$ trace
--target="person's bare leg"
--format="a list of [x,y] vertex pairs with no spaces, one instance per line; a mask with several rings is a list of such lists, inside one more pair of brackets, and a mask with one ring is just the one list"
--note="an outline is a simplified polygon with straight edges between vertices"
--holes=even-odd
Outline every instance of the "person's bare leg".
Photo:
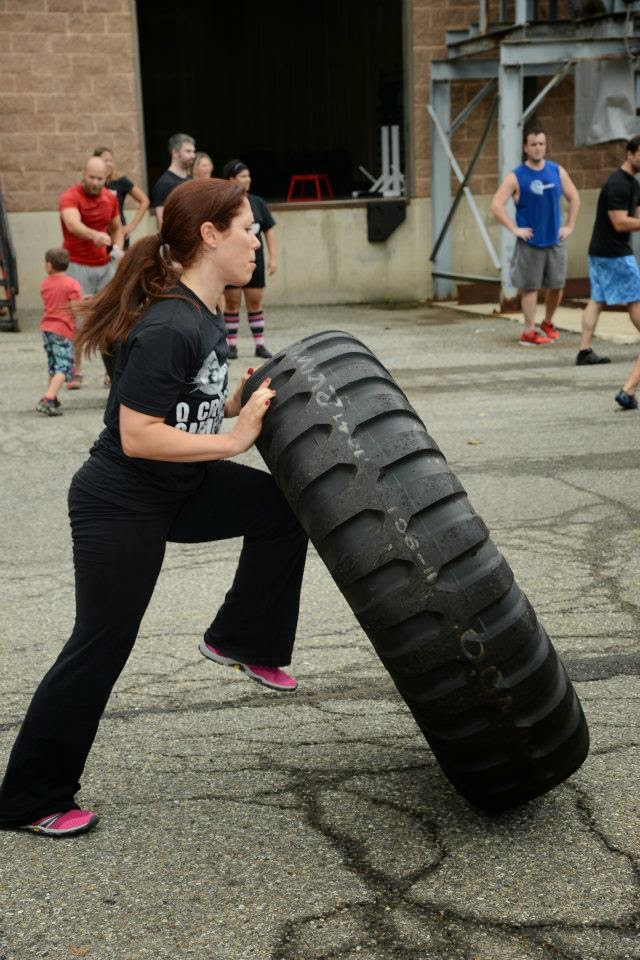
[[640,301],[636,301],[628,304],[628,310],[630,318],[636,328],[640,333]]
[[626,393],[630,395],[634,395],[640,381],[640,355],[636,360],[632,369],[622,389]]
[[524,290],[520,291],[521,305],[524,317],[524,332],[533,332],[535,328],[536,311],[538,294],[538,290]]
[[56,373],[50,378],[45,395],[47,397],[51,399],[56,399],[59,391],[65,381],[65,377],[64,373]]
[[594,333],[598,320],[599,316],[604,304],[593,300],[589,300],[583,314],[581,323],[582,327],[582,332],[580,350],[589,350],[591,347]]
[[239,313],[241,304],[242,290],[241,288],[229,288],[224,291],[225,312],[232,313]]
[[[630,395],[634,395],[640,381],[640,355],[635,362],[629,375],[622,389],[626,393]],[[638,301],[628,304],[628,312],[634,326],[640,331],[640,302]]]
[[561,289],[549,289],[546,291],[545,302],[545,322],[551,324],[552,324],[555,313],[562,300],[564,289],[560,288]]

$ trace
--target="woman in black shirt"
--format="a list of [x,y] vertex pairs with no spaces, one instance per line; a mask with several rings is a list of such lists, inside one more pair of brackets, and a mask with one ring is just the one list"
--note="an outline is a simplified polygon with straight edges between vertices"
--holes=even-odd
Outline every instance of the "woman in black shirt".
[[[247,313],[247,319],[254,339],[255,357],[268,358],[273,356],[265,346],[263,302],[266,283],[262,240],[256,254],[256,269],[250,281],[245,285],[243,290],[230,286],[225,292],[225,320],[231,360],[237,358],[237,341],[239,322],[239,314],[243,291]],[[223,167],[223,177],[240,186],[247,196],[259,236],[264,237],[269,253],[268,275],[273,275],[277,268],[275,232],[275,222],[264,200],[260,197],[250,193],[251,178],[249,168],[241,160],[231,160]]]
[[[307,538],[269,474],[228,460],[253,445],[275,392],[267,378],[241,409],[241,384],[229,395],[225,327],[215,305],[226,283],[243,286],[253,274],[257,245],[251,209],[242,189],[221,180],[191,181],[171,194],[164,209],[163,234],[141,238],[122,259],[113,280],[91,301],[83,303],[84,324],[78,342],[86,352],[109,352],[118,343],[114,380],[101,433],[71,484],[69,499],[76,582],[76,621],[71,637],[37,689],[14,746],[0,791],[0,828],[22,828],[59,837],[92,829],[98,818],[92,811],[80,809],[74,799],[85,763],[112,688],[128,658],[160,571],[167,541],[192,543],[243,536],[244,542],[233,584],[200,643],[200,652],[214,663],[238,667],[250,678],[281,692],[295,690],[297,682],[280,668],[290,661],[295,636]],[[230,433],[218,434],[222,416],[238,417]]]
[[[107,168],[107,178],[105,187],[117,196],[121,220],[125,237],[124,244],[124,250],[128,249],[131,235],[140,223],[149,207],[149,199],[142,189],[125,176],[117,176],[115,171],[113,153],[109,147],[97,147],[93,155],[99,157],[104,161]],[[132,221],[128,224],[125,217],[124,205],[127,196],[131,197],[138,205]]]

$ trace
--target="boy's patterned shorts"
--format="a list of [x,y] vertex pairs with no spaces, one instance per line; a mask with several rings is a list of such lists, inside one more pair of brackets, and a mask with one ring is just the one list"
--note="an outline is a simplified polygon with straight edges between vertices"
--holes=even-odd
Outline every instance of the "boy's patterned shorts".
[[73,379],[73,371],[75,360],[74,346],[73,342],[59,335],[49,331],[42,331],[44,349],[47,355],[48,365],[48,373],[50,377],[58,373],[64,373],[66,383]]

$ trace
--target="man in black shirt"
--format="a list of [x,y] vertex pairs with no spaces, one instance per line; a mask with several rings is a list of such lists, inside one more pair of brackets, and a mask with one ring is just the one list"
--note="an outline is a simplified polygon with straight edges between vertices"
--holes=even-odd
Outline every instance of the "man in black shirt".
[[[609,362],[609,358],[599,357],[590,346],[599,315],[605,305],[627,304],[630,318],[640,332],[640,270],[630,244],[630,232],[640,230],[638,211],[640,204],[640,186],[635,176],[640,172],[640,135],[626,142],[626,160],[606,181],[599,194],[595,221],[589,251],[589,265],[591,296],[582,319],[582,336],[581,347],[576,360],[577,366]],[[636,409],[635,389],[640,379],[640,360],[615,400],[625,409]]]
[[195,141],[190,135],[178,133],[171,136],[167,145],[171,158],[171,163],[169,167],[157,180],[151,192],[151,207],[155,209],[159,231],[162,226],[162,218],[164,206],[167,198],[175,187],[191,179],[190,172],[195,156]]

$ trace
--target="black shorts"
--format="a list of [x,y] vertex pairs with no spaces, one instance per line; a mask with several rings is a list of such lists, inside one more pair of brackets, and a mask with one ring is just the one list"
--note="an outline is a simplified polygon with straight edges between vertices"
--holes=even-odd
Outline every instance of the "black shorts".
[[264,262],[261,264],[257,264],[250,282],[243,287],[239,288],[233,285],[227,285],[226,289],[228,289],[265,288],[266,284]]

